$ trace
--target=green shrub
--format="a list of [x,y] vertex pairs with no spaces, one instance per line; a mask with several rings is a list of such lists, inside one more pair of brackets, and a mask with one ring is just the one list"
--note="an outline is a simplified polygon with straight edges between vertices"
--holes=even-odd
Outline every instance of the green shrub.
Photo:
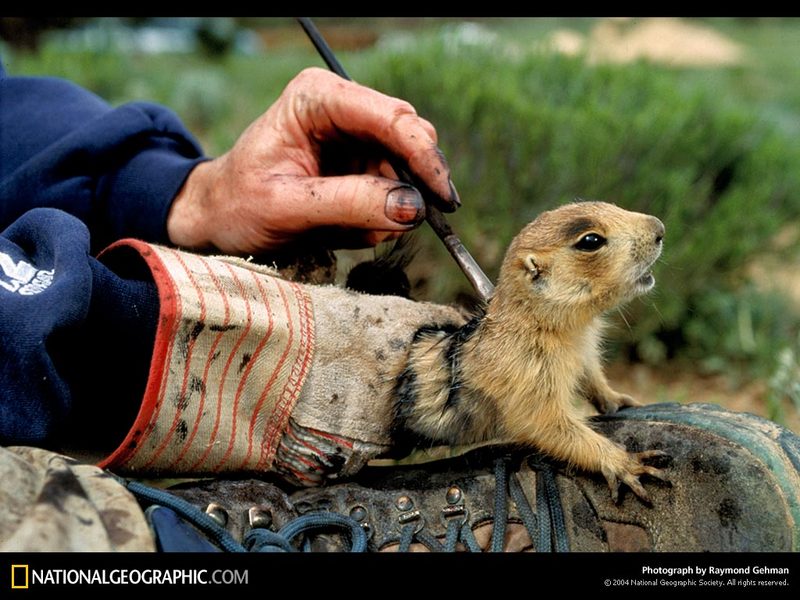
[[680,330],[682,337],[678,342],[683,356],[693,361],[697,367],[707,372],[720,371],[736,364],[746,368],[741,373],[747,377],[755,372],[767,373],[776,367],[777,357],[784,348],[794,345],[798,331],[798,317],[790,301],[784,296],[771,292],[763,292],[748,284],[733,293],[729,291],[704,290],[690,300],[690,311]]
[[160,103],[175,110],[200,141],[210,155],[216,156],[228,149],[246,127],[272,104],[292,77],[315,60],[313,49],[301,52],[272,51],[266,56],[251,57],[229,56],[210,63],[195,55],[142,55],[111,50],[81,51],[67,51],[59,44],[44,45],[37,55],[15,54],[0,46],[0,53],[10,74],[55,76],[68,79],[92,91],[115,106],[135,99]]
[[768,412],[768,417],[779,422],[785,422],[785,407],[800,413],[800,338],[797,338],[790,344],[780,349],[776,356],[776,365],[768,380],[769,391],[766,399]]
[[[800,211],[800,151],[795,142],[755,111],[765,103],[733,93],[735,81],[753,79],[745,73],[709,71],[709,77],[644,64],[589,66],[579,58],[505,50],[496,39],[492,46],[458,44],[453,37],[421,39],[418,35],[408,47],[387,47],[339,56],[354,78],[387,93],[406,98],[437,127],[465,205],[450,221],[470,250],[493,278],[509,240],[541,211],[578,197],[605,200],[661,217],[667,228],[665,251],[656,273],[658,284],[652,295],[625,308],[611,331],[615,349],[653,363],[680,356],[711,370],[752,363],[764,372],[774,371],[779,349],[790,346],[799,327],[796,312],[788,303],[746,285],[745,266],[767,254],[796,252],[796,246],[772,244],[778,229],[796,220]],[[4,54],[10,72],[66,76],[116,103],[143,98],[171,106],[192,126],[212,156],[226,150],[246,126],[273,102],[290,78],[305,66],[322,64],[310,48],[306,51],[271,50],[265,57],[230,56],[211,65],[187,55],[143,56],[103,52],[65,52],[59,47],[45,47],[38,57]],[[438,240],[424,227],[421,252],[412,267],[412,276],[426,280],[425,297],[446,302],[471,289]]]
[[[797,329],[797,316],[785,302],[779,320],[761,294],[738,295],[744,280],[743,267],[763,254],[778,252],[772,241],[779,229],[800,215],[799,181],[800,157],[796,145],[741,103],[699,83],[683,86],[680,73],[646,64],[589,66],[582,59],[542,54],[512,57],[491,47],[453,47],[434,41],[404,51],[378,54],[362,66],[364,81],[384,91],[410,100],[422,115],[435,123],[465,205],[451,221],[482,266],[495,275],[505,246],[521,227],[543,210],[579,197],[611,201],[630,209],[658,215],[665,223],[667,232],[664,256],[657,268],[657,292],[625,309],[625,325],[617,328],[617,344],[654,363],[673,356],[707,357],[706,365],[722,364],[717,359],[741,360],[768,353],[773,333]],[[433,294],[441,301],[469,288],[454,265],[437,263]],[[759,314],[751,319],[759,343],[741,345],[735,333],[747,310]]]

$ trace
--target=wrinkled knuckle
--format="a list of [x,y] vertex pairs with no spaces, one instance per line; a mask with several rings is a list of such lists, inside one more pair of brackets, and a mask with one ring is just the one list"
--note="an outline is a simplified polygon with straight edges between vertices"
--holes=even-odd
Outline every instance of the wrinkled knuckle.
[[320,77],[327,77],[329,74],[329,72],[319,67],[308,67],[301,70],[295,78],[297,80],[317,79]]
[[436,130],[432,123],[423,118],[420,117],[420,122],[424,130],[431,138],[435,143],[438,142],[438,135]]
[[308,67],[299,72],[287,85],[287,89],[303,88],[317,84],[320,80],[328,77],[330,73],[319,67]]
[[409,121],[418,119],[416,111],[410,103],[402,100],[397,100],[395,105],[392,110],[391,114],[392,118],[391,122],[391,126],[395,128],[403,126],[404,123]]
[[399,116],[407,115],[417,117],[417,112],[413,105],[408,102],[404,100],[397,100],[397,105],[395,109],[395,113]]

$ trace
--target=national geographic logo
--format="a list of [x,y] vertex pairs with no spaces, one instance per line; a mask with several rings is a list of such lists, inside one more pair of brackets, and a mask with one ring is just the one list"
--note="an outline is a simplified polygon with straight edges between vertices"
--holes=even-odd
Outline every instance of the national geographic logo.
[[28,589],[29,585],[29,565],[25,565],[11,564],[11,589]]
[[154,585],[158,586],[169,585],[249,585],[249,571],[245,569],[230,569],[142,568],[36,568],[30,569],[28,564],[11,564],[10,589],[27,589],[31,586],[37,588],[42,586],[81,585]]

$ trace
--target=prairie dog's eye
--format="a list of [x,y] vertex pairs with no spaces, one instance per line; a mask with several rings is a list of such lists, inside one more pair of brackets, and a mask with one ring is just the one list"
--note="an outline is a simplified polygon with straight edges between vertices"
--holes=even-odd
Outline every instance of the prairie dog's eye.
[[576,249],[587,252],[592,252],[597,250],[607,243],[607,239],[598,234],[594,233],[590,233],[583,236],[574,246]]

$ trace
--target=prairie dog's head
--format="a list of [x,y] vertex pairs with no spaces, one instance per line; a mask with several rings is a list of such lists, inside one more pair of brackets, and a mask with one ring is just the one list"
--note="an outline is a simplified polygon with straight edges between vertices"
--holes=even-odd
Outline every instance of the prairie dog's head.
[[611,204],[600,202],[576,202],[542,214],[524,228],[511,243],[503,263],[496,293],[513,294],[517,300],[528,297],[534,306],[550,309],[550,313],[561,308],[586,316],[599,314],[651,289],[655,282],[650,268],[660,255],[665,228],[657,217],[628,211]]

